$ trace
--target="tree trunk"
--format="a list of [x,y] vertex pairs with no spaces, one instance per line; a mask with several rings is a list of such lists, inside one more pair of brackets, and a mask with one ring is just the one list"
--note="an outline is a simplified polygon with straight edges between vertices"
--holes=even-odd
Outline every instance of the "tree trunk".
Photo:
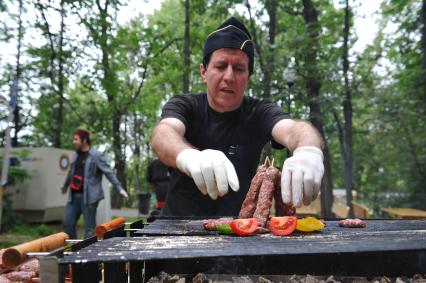
[[324,132],[324,128],[320,106],[318,99],[320,95],[321,82],[320,75],[318,71],[317,60],[317,49],[319,45],[318,39],[319,33],[318,13],[311,0],[303,0],[303,13],[307,31],[308,43],[304,52],[305,56],[305,64],[307,68],[306,89],[308,97],[308,103],[310,110],[310,120],[315,127],[316,127],[324,141],[324,159],[325,171],[321,189],[321,209],[323,217],[331,217],[331,207],[333,202],[332,185],[332,178],[329,154],[326,138]]
[[424,112],[426,115],[426,0],[422,0],[421,19],[422,23],[421,42],[421,47],[423,59],[422,62],[423,75],[423,79],[421,80],[423,83],[423,94]]
[[[122,143],[120,133],[120,118],[114,115],[112,128],[113,146],[115,166],[115,169],[117,177],[123,187],[126,188],[126,182],[125,167],[126,163],[121,149]],[[111,203],[111,208],[121,208],[123,203],[122,198],[118,192],[114,189],[112,194]]]
[[189,93],[189,85],[190,63],[190,2],[189,0],[185,0],[185,23],[184,44],[184,63],[183,84],[183,93]]
[[[16,66],[15,73],[18,84],[18,93],[19,91],[19,82],[21,75],[21,70],[20,59],[22,42],[23,34],[22,15],[23,9],[23,4],[22,0],[19,0],[19,7],[18,40],[18,44],[16,60]],[[11,143],[12,147],[18,147],[19,145],[18,135],[23,126],[21,125],[21,121],[19,101],[17,97],[16,105],[14,111],[14,134],[12,138],[11,139]]]
[[[121,114],[118,105],[116,105],[115,97],[117,89],[116,76],[110,64],[109,58],[110,54],[110,47],[108,44],[108,34],[109,30],[108,19],[108,1],[105,2],[104,7],[101,7],[100,2],[96,1],[100,12],[101,32],[99,42],[102,54],[102,62],[103,77],[102,84],[106,94],[109,104],[112,109],[112,133],[113,141],[112,145],[114,154],[115,165],[115,169],[117,177],[124,189],[126,189],[125,164],[126,164],[122,149],[122,143],[120,134]],[[111,208],[121,208],[122,204],[122,198],[116,190],[113,190],[111,201]]]
[[345,0],[345,7],[344,30],[343,36],[344,38],[342,50],[342,59],[344,79],[343,112],[344,110],[344,148],[345,150],[343,154],[344,158],[345,170],[346,201],[348,206],[350,207],[349,216],[353,218],[352,192],[353,182],[352,159],[353,136],[352,129],[352,112],[351,91],[349,83],[349,79],[348,75],[349,69],[349,61],[348,57],[349,49],[348,43],[349,39],[350,19],[350,9],[349,5],[348,0]]
[[270,0],[266,2],[266,7],[269,18],[269,34],[268,49],[268,53],[266,57],[265,55],[267,61],[265,67],[263,75],[263,96],[262,94],[263,99],[269,100],[271,97],[271,86],[272,74],[274,70],[275,53],[275,49],[276,25],[276,13],[277,5],[276,0]]
[[54,142],[54,146],[60,149],[62,145],[61,138],[64,117],[64,75],[63,48],[64,42],[65,22],[64,0],[61,0],[61,12],[60,10],[61,18],[61,22],[59,38],[58,55],[58,93],[59,97],[58,102],[58,107],[56,115],[56,124]]
[[134,122],[133,124],[134,128],[133,130],[135,145],[133,153],[136,160],[136,162],[134,170],[135,186],[135,190],[138,194],[142,192],[142,181],[140,169],[141,153],[141,147],[140,143],[141,139],[141,124],[137,114],[135,113],[133,114]]

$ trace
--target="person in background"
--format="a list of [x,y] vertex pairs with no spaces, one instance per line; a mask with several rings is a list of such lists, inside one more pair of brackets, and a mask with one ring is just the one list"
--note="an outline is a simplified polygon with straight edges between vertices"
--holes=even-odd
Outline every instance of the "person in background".
[[206,93],[176,95],[169,100],[163,108],[160,122],[154,128],[152,138],[152,148],[160,160],[168,166],[173,168],[167,199],[161,214],[168,216],[237,216],[249,188],[250,182],[255,174],[263,147],[271,141],[274,148],[286,147],[294,154],[285,160],[282,171],[281,190],[284,203],[292,203],[296,208],[311,203],[318,195],[324,171],[322,147],[322,140],[319,133],[309,122],[293,120],[276,104],[244,95],[251,76],[254,71],[254,45],[250,33],[240,21],[232,16],[208,35],[205,42],[202,62],[199,67],[202,78],[206,85]]
[[159,215],[164,205],[166,199],[168,188],[170,176],[170,172],[168,167],[159,160],[155,159],[150,162],[148,166],[146,178],[149,185],[151,191],[155,193],[157,202],[156,208],[151,214],[152,216]]
[[107,163],[104,154],[92,148],[89,132],[79,129],[74,133],[73,141],[76,151],[73,156],[70,168],[62,188],[63,195],[69,190],[67,202],[64,213],[64,228],[66,233],[73,239],[77,239],[76,226],[77,222],[81,214],[83,214],[84,222],[84,237],[87,238],[93,236],[96,225],[96,212],[99,201],[104,198],[102,186],[102,175],[105,175],[110,182],[119,192],[123,197],[127,198],[128,194],[122,187],[116,176]]

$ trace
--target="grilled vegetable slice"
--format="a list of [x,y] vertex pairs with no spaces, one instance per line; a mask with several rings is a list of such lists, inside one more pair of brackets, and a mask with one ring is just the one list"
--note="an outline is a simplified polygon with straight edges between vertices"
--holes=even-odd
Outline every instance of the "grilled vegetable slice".
[[289,235],[296,229],[296,226],[298,221],[296,217],[292,216],[284,216],[282,217],[272,217],[270,221],[270,225],[269,227],[271,231],[274,235],[280,236],[284,236]]
[[233,230],[232,229],[229,224],[223,224],[216,226],[216,230],[220,232],[220,233],[227,234],[235,234]]
[[248,218],[244,219],[236,219],[232,221],[229,225],[235,234],[239,235],[240,236],[245,236],[249,235],[253,233],[257,230],[259,223],[257,219],[255,218]]
[[309,232],[318,231],[322,230],[325,226],[321,221],[313,217],[305,217],[307,218],[300,219],[297,221],[297,225],[296,228],[298,231]]

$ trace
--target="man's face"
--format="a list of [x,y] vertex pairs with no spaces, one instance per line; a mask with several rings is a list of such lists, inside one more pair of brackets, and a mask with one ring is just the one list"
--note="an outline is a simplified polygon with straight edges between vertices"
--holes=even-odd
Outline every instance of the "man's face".
[[77,150],[81,150],[83,147],[83,142],[79,136],[78,135],[74,135],[73,140],[73,142],[72,142],[76,149]]
[[235,110],[240,106],[244,96],[244,92],[248,83],[249,77],[249,59],[246,53],[237,49],[220,49],[213,52],[209,63],[206,70],[203,64],[200,65],[200,71],[205,83],[207,84],[207,90],[209,106],[218,112],[227,112]]

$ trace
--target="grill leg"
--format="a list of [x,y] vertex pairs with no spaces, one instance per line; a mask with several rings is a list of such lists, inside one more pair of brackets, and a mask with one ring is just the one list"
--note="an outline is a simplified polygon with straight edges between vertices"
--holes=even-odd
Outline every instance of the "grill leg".
[[98,282],[101,280],[101,276],[98,263],[94,262],[96,263],[76,263],[72,264],[72,282],[75,283],[93,283]]
[[[130,283],[141,283],[143,278],[142,279],[142,274],[144,267],[144,262],[142,261],[140,262],[130,262],[129,265],[129,271]],[[150,278],[145,278],[145,281],[149,279]]]
[[104,283],[119,283],[121,282],[126,283],[127,281],[127,276],[125,267],[126,263],[124,262],[107,262],[109,263],[104,263]]

